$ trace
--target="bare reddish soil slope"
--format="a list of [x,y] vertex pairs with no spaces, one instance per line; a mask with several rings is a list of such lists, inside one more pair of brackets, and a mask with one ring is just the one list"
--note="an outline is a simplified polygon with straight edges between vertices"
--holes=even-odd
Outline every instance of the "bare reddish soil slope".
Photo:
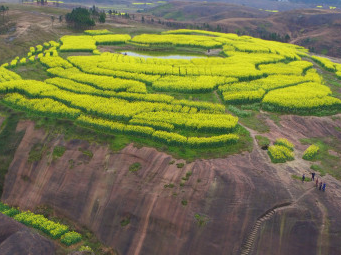
[[55,250],[55,247],[53,242],[33,232],[25,226],[2,214],[0,214],[0,254],[4,255],[25,254],[54,254]]
[[[221,159],[200,160],[187,164],[182,168],[177,168],[176,164],[185,161],[174,159],[170,156],[151,148],[136,148],[131,144],[118,153],[113,153],[106,147],[77,140],[65,141],[61,135],[50,141],[46,140],[47,134],[42,130],[34,128],[34,123],[29,121],[20,122],[17,130],[27,130],[7,174],[2,200],[23,209],[33,209],[40,205],[49,205],[59,213],[93,230],[102,242],[115,248],[119,254],[246,254],[341,254],[340,240],[341,220],[341,183],[328,175],[323,178],[328,184],[326,193],[315,190],[312,183],[302,183],[291,178],[292,173],[300,176],[303,173],[309,174],[310,163],[301,159],[302,152],[306,147],[297,142],[299,138],[332,136],[341,141],[341,134],[336,129],[341,127],[341,121],[328,118],[284,116],[281,122],[282,127],[278,128],[272,121],[268,120],[271,130],[268,136],[273,140],[278,137],[288,137],[297,145],[296,160],[285,164],[271,164],[266,153],[255,144],[253,153],[245,153]],[[46,153],[41,161],[34,163],[27,162],[30,150],[37,143],[47,143],[50,150],[57,145],[64,145],[67,150],[61,158],[53,160],[51,154]],[[129,172],[129,166],[137,161],[143,167],[136,172]],[[93,151],[93,158],[82,153],[79,148]],[[182,179],[188,171],[192,172],[187,181]],[[122,227],[120,222],[130,220],[128,225]],[[171,182],[174,186],[164,187]],[[180,186],[181,180],[185,185]]]

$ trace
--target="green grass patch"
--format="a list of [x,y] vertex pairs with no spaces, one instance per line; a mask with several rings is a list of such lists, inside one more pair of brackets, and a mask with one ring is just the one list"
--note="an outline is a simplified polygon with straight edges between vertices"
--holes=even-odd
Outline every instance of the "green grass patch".
[[164,188],[173,188],[175,185],[171,183],[167,184],[166,185],[165,183]]
[[266,120],[264,116],[258,112],[252,111],[252,112],[251,116],[245,117],[241,117],[239,118],[239,122],[251,129],[259,132],[260,133],[266,133],[270,131],[270,129],[268,125],[266,124]]
[[197,213],[197,214],[194,215],[194,217],[197,222],[197,224],[201,227],[207,224],[209,220],[209,217],[208,216]]
[[253,104],[241,105],[241,109],[244,110],[252,110],[258,112],[259,112],[261,108],[261,104],[259,103],[255,103]]
[[281,127],[280,120],[281,122],[281,119],[280,114],[276,113],[272,113],[274,112],[270,113],[270,111],[268,115],[270,119],[274,121],[274,122],[277,126]]
[[243,110],[237,107],[232,105],[228,105],[227,110],[228,108],[228,111],[239,117],[245,118],[250,117],[252,116],[252,112]]
[[326,172],[321,166],[313,164],[314,165],[311,165],[310,169],[311,169],[320,173],[321,176],[325,176],[326,174]]
[[67,149],[63,146],[56,146],[54,149],[52,155],[54,160],[55,159],[62,157],[66,150]]
[[131,166],[130,164],[129,171],[134,173],[141,169],[141,164],[137,162],[135,164],[134,162]]
[[27,63],[24,65],[19,65],[9,70],[13,71],[18,74],[23,78],[21,79],[32,80],[36,80],[43,81],[51,77],[46,71],[47,68],[38,61],[40,60],[35,60],[35,62],[30,63],[32,62]]
[[43,156],[43,154],[46,150],[46,149],[43,144],[39,143],[33,145],[29,153],[28,162],[32,163],[37,162],[41,160]]
[[333,151],[341,154],[341,146],[339,140],[335,137],[324,137],[322,138],[309,138],[300,140],[300,143],[309,145],[314,144],[319,147],[319,151],[315,157],[311,161],[315,162],[319,162],[319,164],[315,164],[311,166],[313,170],[317,171],[324,175],[328,173],[334,177],[339,180],[341,179],[341,160],[339,156],[331,155],[328,151]]
[[[294,175],[291,175],[292,178],[298,180],[302,181],[302,176],[298,176],[293,174]],[[312,181],[311,178],[307,177],[306,176],[304,181],[307,182],[311,182]]]
[[255,138],[256,139],[259,146],[261,147],[268,146],[270,145],[270,141],[269,138],[265,137],[266,136],[256,135]]
[[93,156],[93,152],[89,150],[85,150],[81,148],[77,149],[83,153],[83,154],[87,156],[91,159]]
[[123,227],[127,226],[130,222],[130,218],[128,216],[126,219],[125,217],[122,221],[121,219],[120,225]]
[[177,168],[183,168],[184,164],[185,163],[177,163],[176,166],[177,164]]

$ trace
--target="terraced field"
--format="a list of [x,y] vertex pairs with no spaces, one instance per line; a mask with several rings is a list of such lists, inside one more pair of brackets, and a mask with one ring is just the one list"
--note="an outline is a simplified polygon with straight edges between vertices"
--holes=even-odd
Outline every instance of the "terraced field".
[[[257,39],[252,37],[195,30],[178,30],[165,32],[161,34],[144,34],[133,37],[125,34],[113,34],[107,31],[86,31],[86,35],[76,36],[64,36],[57,42],[52,41],[30,48],[27,56],[15,59],[0,68],[0,91],[3,103],[12,108],[36,115],[73,120],[76,124],[103,132],[147,138],[166,145],[200,148],[232,146],[238,143],[244,130],[238,123],[238,117],[226,113],[226,106],[232,104],[237,105],[258,104],[263,110],[308,115],[332,114],[341,111],[341,100],[333,96],[329,87],[325,86],[322,78],[313,67],[313,61],[317,62],[340,78],[341,65],[333,63],[326,59],[309,56],[307,50],[299,46]],[[220,56],[184,59],[140,58],[117,53],[101,52],[97,49],[97,45],[122,45],[128,44],[139,49],[162,48],[198,48],[206,50],[221,49]],[[25,80],[15,73],[19,66],[31,64],[40,61],[46,68],[46,72],[52,77],[43,81]],[[189,95],[215,93],[220,103],[195,100]],[[188,99],[178,99],[173,93],[188,95]]]

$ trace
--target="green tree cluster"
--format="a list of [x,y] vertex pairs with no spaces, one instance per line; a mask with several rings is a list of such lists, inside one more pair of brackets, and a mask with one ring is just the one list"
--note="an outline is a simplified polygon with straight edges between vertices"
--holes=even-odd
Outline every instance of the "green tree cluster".
[[80,7],[73,9],[71,13],[67,13],[65,17],[65,19],[67,23],[75,28],[80,29],[86,28],[90,27],[95,26],[95,22],[93,18],[91,16],[92,13],[87,9],[85,8]]

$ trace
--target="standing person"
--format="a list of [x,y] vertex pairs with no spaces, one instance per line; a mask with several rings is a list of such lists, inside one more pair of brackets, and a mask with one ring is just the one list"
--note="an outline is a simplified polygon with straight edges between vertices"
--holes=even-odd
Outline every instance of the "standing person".
[[326,183],[323,183],[322,190],[325,191],[326,185]]
[[302,177],[302,184],[304,182],[305,178],[305,174],[303,174]]
[[322,186],[322,180],[319,184],[319,190],[321,190]]
[[316,189],[318,186],[319,181],[318,183],[318,177],[316,180]]
[[312,177],[312,182],[314,180],[315,174],[316,173],[311,173]]

